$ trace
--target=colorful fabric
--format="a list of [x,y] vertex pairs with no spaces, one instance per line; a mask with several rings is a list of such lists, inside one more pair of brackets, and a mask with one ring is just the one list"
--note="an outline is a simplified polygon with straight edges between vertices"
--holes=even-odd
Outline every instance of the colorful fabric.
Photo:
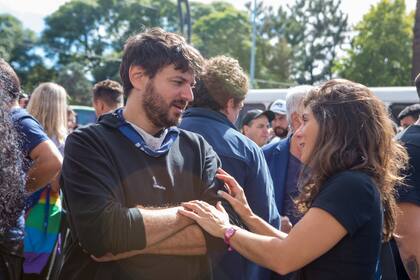
[[60,227],[62,206],[59,193],[53,192],[49,186],[48,186],[31,195],[28,199],[27,204],[25,227],[24,248],[24,255],[25,259],[24,264],[24,273],[31,273],[40,274],[48,262],[50,256],[54,249],[59,232]]

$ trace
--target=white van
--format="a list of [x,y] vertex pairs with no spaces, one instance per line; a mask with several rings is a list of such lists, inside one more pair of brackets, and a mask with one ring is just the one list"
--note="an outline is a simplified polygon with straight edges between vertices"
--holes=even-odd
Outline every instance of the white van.
[[[379,97],[387,106],[390,110],[395,121],[399,112],[407,106],[419,102],[419,98],[415,87],[371,87],[371,89],[375,95]],[[272,102],[278,99],[285,99],[288,89],[251,89],[248,93],[244,103],[244,107],[238,119],[241,120],[243,116],[248,110],[257,109],[266,110]]]

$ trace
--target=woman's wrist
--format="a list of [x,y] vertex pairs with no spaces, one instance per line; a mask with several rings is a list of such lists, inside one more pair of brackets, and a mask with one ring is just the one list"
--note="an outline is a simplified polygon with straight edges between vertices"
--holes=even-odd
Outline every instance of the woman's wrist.
[[247,208],[240,216],[242,220],[242,221],[246,223],[251,221],[255,219],[256,215],[254,214],[250,208]]
[[218,233],[217,237],[224,239],[225,235],[225,233],[228,229],[234,227],[230,224],[225,224],[227,225],[223,225],[220,229],[219,234]]
[[245,218],[247,219],[243,219],[243,221],[248,228],[253,228],[254,225],[258,223],[259,217],[253,213],[251,212],[252,213]]

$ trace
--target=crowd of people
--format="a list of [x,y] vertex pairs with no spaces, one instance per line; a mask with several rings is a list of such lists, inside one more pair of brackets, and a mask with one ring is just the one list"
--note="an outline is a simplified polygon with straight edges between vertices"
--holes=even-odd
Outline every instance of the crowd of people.
[[[33,279],[188,279],[242,280],[305,279],[420,279],[420,122],[418,105],[409,106],[398,117],[403,130],[396,135],[393,123],[384,104],[365,86],[348,80],[334,79],[315,86],[304,85],[290,88],[285,100],[276,100],[265,110],[250,110],[243,116],[238,129],[235,125],[248,91],[249,79],[236,59],[224,55],[206,59],[180,36],[156,27],[128,38],[124,46],[120,68],[121,84],[111,80],[100,81],[92,87],[92,103],[98,119],[95,124],[77,127],[75,113],[67,104],[68,94],[62,86],[52,82],[41,83],[29,97],[22,93],[18,76],[7,62],[0,58],[0,175],[0,280]],[[420,98],[420,73],[415,82]]]

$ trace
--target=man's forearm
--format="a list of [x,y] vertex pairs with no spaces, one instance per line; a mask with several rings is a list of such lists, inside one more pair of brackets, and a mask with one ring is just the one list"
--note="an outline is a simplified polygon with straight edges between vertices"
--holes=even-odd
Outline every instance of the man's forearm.
[[150,247],[145,249],[145,254],[154,254],[177,255],[201,255],[206,254],[207,249],[206,246],[204,235],[201,228],[198,225],[194,224],[185,228],[177,233],[158,243]]
[[193,224],[185,228],[164,240],[143,250],[135,250],[118,254],[116,255],[108,254],[104,256],[99,258],[95,258],[95,260],[101,262],[118,260],[127,258],[132,257],[136,255],[143,254],[177,255],[202,255],[206,254],[207,249],[206,248],[205,238],[201,229],[198,225]]
[[163,209],[148,209],[139,207],[139,210],[142,214],[145,231],[146,243],[146,249],[164,240],[178,232],[184,228],[188,226],[193,224],[193,221],[177,213],[179,208],[180,207],[175,207]]

